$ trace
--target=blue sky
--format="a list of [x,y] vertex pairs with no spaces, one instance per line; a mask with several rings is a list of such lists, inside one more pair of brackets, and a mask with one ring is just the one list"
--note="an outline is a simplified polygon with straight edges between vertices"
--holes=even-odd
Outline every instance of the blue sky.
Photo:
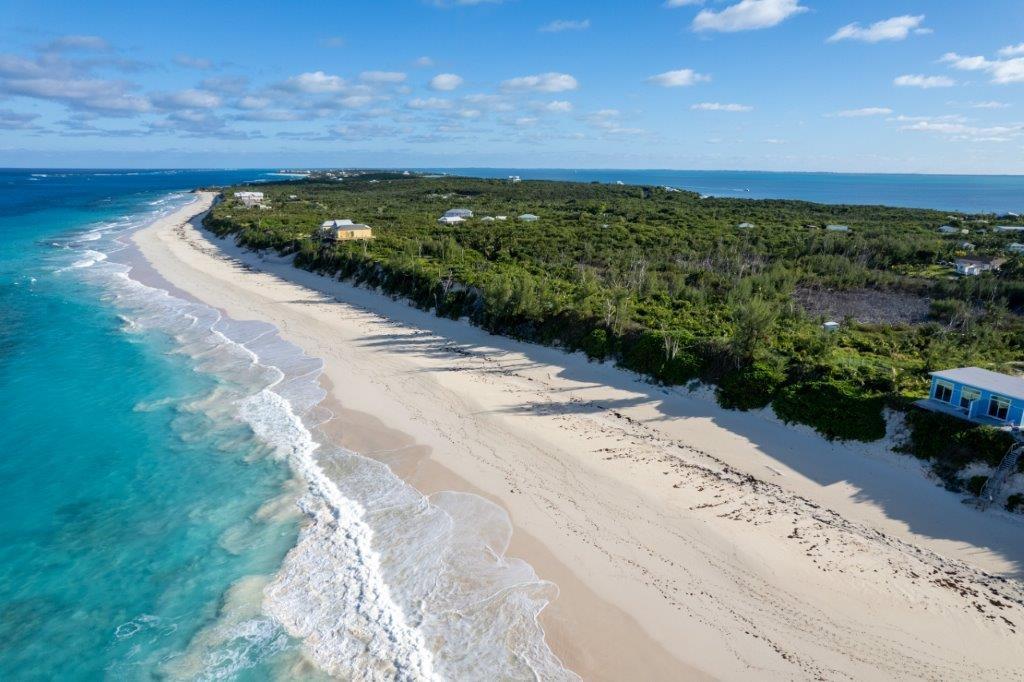
[[983,3],[949,0],[639,0],[602,2],[522,0],[397,0],[308,2],[0,2],[0,166],[179,166],[230,167],[299,166],[477,166],[804,170],[886,172],[1024,173],[1024,1],[987,0]]

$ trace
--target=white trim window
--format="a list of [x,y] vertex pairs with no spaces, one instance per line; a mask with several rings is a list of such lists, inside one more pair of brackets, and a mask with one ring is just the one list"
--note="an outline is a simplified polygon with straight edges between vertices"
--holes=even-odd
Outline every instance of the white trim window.
[[1011,400],[1004,397],[993,395],[990,399],[988,410],[988,416],[1001,421],[1005,421],[1008,417],[1009,409],[1011,404]]
[[933,397],[937,400],[948,403],[952,403],[953,389],[953,383],[940,380],[936,382]]
[[975,389],[967,387],[962,387],[959,402],[960,407],[965,410],[970,410],[971,403],[981,398],[981,392]]

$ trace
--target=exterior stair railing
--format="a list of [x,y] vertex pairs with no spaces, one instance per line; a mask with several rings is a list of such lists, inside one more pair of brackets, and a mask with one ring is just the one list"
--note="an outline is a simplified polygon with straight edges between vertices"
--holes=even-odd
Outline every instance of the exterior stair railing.
[[1020,460],[1024,453],[1024,436],[1019,429],[1015,429],[1012,434],[1016,440],[1004,456],[999,466],[990,476],[984,485],[979,496],[978,505],[981,509],[985,509],[998,499],[1000,493],[1010,475],[1015,471]]

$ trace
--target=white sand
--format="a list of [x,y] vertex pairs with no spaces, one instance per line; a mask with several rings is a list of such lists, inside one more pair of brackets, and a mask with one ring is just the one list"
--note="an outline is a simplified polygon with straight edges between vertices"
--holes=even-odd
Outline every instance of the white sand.
[[996,578],[988,573],[1020,576],[1024,565],[1024,524],[1005,515],[978,513],[925,477],[916,462],[887,452],[886,446],[829,444],[809,430],[782,425],[769,414],[721,411],[706,394],[662,389],[607,365],[590,364],[583,357],[489,335],[466,324],[443,320],[378,294],[296,270],[284,259],[243,252],[228,241],[214,240],[184,222],[213,199],[205,193],[198,203],[136,234],[135,241],[152,266],[173,285],[238,319],[268,320],[308,353],[322,358],[335,401],[353,412],[344,421],[356,429],[364,412],[367,431],[394,429],[408,450],[423,456],[404,473],[425,492],[452,486],[478,491],[506,507],[516,527],[510,554],[522,556],[563,592],[542,616],[551,644],[564,661],[587,679],[686,679],[704,676],[732,679],[1024,679],[1024,590],[1017,579]]

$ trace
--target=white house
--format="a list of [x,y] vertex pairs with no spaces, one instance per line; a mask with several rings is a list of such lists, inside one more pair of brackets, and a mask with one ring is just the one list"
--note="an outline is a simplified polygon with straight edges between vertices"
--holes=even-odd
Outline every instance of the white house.
[[372,229],[369,225],[355,223],[349,219],[336,219],[322,222],[317,235],[322,239],[332,241],[344,241],[368,239],[373,239]]
[[440,217],[437,222],[444,225],[454,225],[466,222],[465,218],[455,215],[450,216],[445,214],[444,216]]
[[234,197],[247,208],[251,208],[262,203],[264,199],[264,193],[256,191],[243,191],[241,192],[235,192]]
[[748,229],[753,228],[756,226],[755,225],[749,222],[743,222],[737,225],[737,227],[741,229]]
[[850,232],[850,227],[846,225],[836,224],[830,224],[826,226],[826,230],[832,232]]
[[1012,253],[1020,254],[1024,254],[1024,243],[1015,242],[1010,244],[1006,248],[1006,250]]
[[519,216],[518,219],[523,222],[534,222],[539,220],[539,217],[533,214],[527,213]]
[[959,233],[960,229],[956,227],[949,225],[943,225],[938,228],[938,231],[942,234],[950,235]]
[[996,225],[995,230],[999,232],[1024,232],[1024,226],[1012,226],[1002,225],[997,227]]
[[840,327],[840,323],[833,321],[827,321],[822,324],[822,329],[827,332],[831,333],[837,331]]
[[1006,259],[983,256],[970,256],[972,257],[957,258],[955,262],[955,269],[958,274],[968,276],[976,276],[988,271],[998,271]]
[[494,222],[495,218],[492,216],[485,216],[481,218],[482,223],[483,222]]
[[497,221],[505,221],[507,220],[507,216],[503,215],[494,216]]
[[522,181],[520,176],[516,175],[513,175],[508,178],[511,183],[519,183]]
[[464,219],[468,218],[472,218],[474,214],[472,210],[464,208],[454,208],[456,209],[451,209],[445,212],[444,217],[459,217]]

